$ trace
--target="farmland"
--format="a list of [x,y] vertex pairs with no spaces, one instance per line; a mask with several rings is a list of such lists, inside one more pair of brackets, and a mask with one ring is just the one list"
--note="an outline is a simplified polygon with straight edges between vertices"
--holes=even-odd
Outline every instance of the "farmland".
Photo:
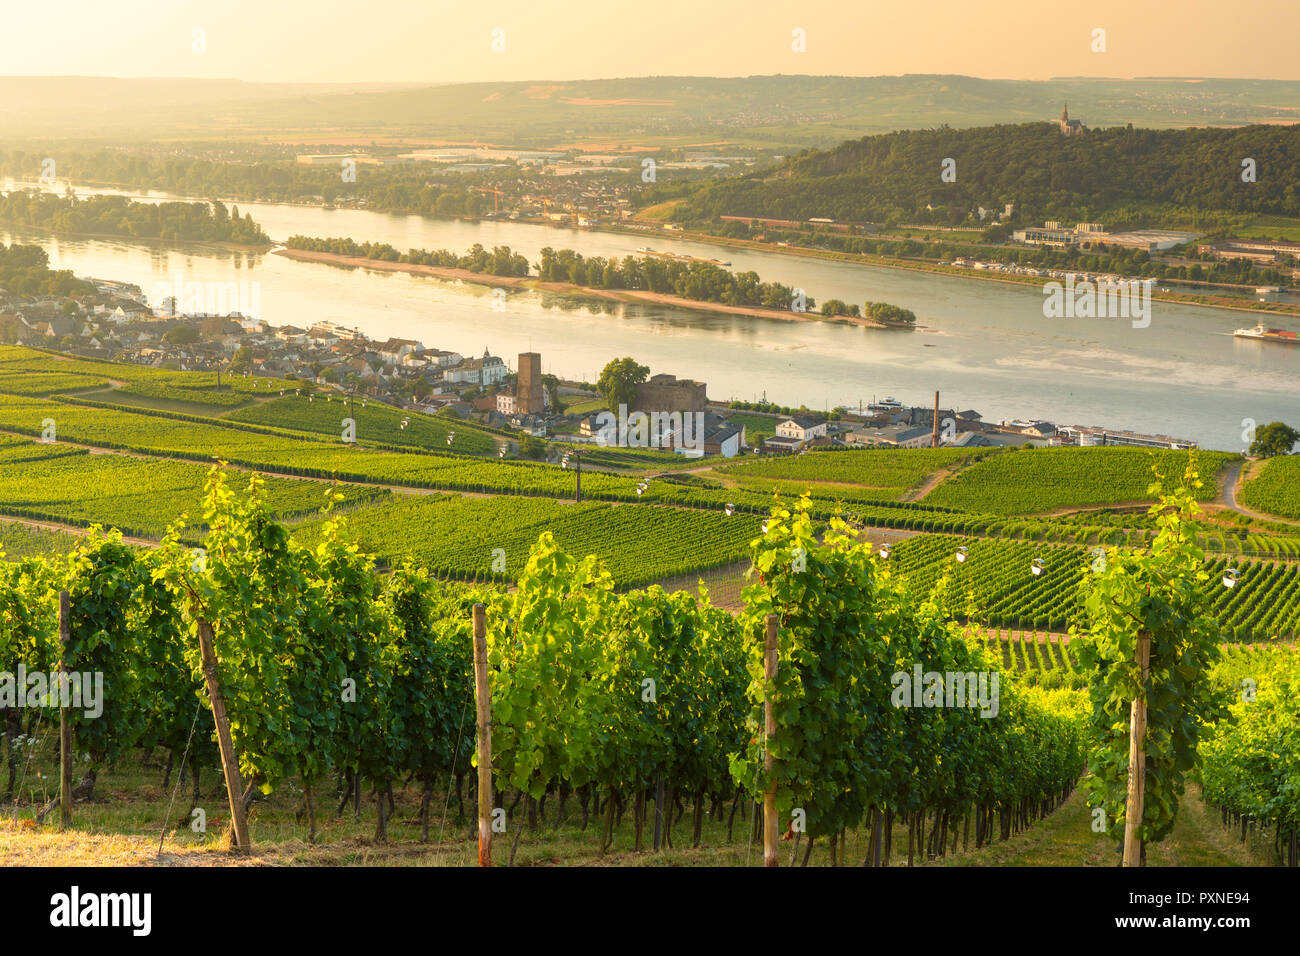
[[1282,456],[1270,459],[1265,463],[1258,475],[1245,483],[1241,496],[1244,504],[1261,512],[1300,520],[1300,456]]
[[[77,450],[32,443],[0,445],[0,513],[79,526],[99,523],[120,529],[127,535],[159,538],[173,521],[188,512],[190,525],[201,525],[200,501],[207,469],[199,464],[111,455],[91,455]],[[266,480],[270,512],[285,519],[312,514],[324,507],[326,488],[324,483],[271,477]],[[345,504],[351,505],[386,497],[386,490],[353,485],[340,488]]]
[[[928,503],[977,512],[1011,515],[1041,513],[1059,509],[1151,501],[1152,465],[1176,483],[1181,478],[1189,456],[1186,452],[1163,451],[1155,452],[1132,448],[1045,448],[1005,452],[988,458],[945,481],[925,498]],[[1204,486],[1197,494],[1202,501],[1217,495],[1214,477],[1222,465],[1236,456],[1227,453],[1202,451],[1195,454]]]
[[[540,533],[548,530],[562,548],[575,555],[598,554],[620,587],[641,586],[665,577],[737,561],[747,554],[748,542],[760,533],[757,520],[668,507],[615,506],[603,503],[563,504],[543,499],[438,497],[428,496],[387,501],[370,508],[351,522],[350,537],[391,565],[409,554],[437,575],[471,580],[509,582],[517,577]],[[315,523],[298,528],[294,534],[309,545],[319,537]]]
[[789,482],[842,483],[879,491],[877,499],[897,498],[904,492],[918,485],[928,476],[936,471],[976,460],[989,454],[989,450],[941,449],[871,449],[862,451],[822,452],[715,468],[721,474],[747,480],[785,480]]
[[[947,535],[925,535],[910,539],[894,547],[890,560],[918,597],[930,595],[942,580],[954,611],[991,626],[1062,632],[1077,620],[1076,596],[1082,579],[1099,555],[1093,550],[1061,545],[1042,546],[1027,542],[968,539]],[[1293,640],[1300,628],[1300,564],[1259,561],[1234,561],[1223,557],[1205,560],[1206,580],[1201,584],[1226,639],[1247,642],[1282,638]],[[1230,566],[1238,575],[1230,588],[1223,583]],[[1043,562],[1038,575],[1032,572],[1036,558]],[[956,560],[959,548],[966,548],[963,561]]]
[[[964,571],[986,619],[997,625],[1063,629],[1070,582],[1078,583],[1078,548],[1119,543],[1138,545],[1150,538],[1151,519],[1126,511],[1081,512],[1053,521],[1034,516],[1047,512],[1150,501],[1151,465],[1180,477],[1186,454],[1110,448],[1017,450],[887,449],[813,453],[786,458],[715,463],[698,475],[674,476],[687,461],[660,452],[632,449],[589,449],[589,465],[649,469],[648,479],[584,468],[584,506],[565,505],[577,493],[575,476],[553,464],[497,459],[505,437],[453,419],[408,413],[364,399],[354,404],[324,392],[298,394],[298,383],[227,376],[217,392],[215,374],[141,369],[17,348],[0,348],[0,428],[35,438],[53,421],[59,441],[170,460],[145,466],[123,456],[86,455],[69,444],[21,443],[0,451],[0,462],[77,455],[77,462],[41,464],[42,472],[69,488],[80,468],[86,488],[113,487],[113,494],[38,494],[6,484],[0,511],[82,527],[98,521],[155,540],[175,516],[196,509],[203,467],[216,459],[285,477],[271,481],[273,511],[286,519],[307,520],[322,500],[319,487],[290,477],[344,480],[353,534],[389,565],[410,552],[442,577],[506,581],[538,532],[550,528],[565,547],[605,558],[621,587],[732,565],[752,529],[738,530],[780,498],[811,496],[811,512],[821,522],[845,512],[857,526],[921,533],[898,557],[927,590],[937,578],[952,535],[984,537]],[[1300,537],[1208,527],[1197,534],[1201,546],[1232,559],[1300,557]],[[1251,634],[1289,626],[1287,614],[1252,618],[1225,604],[1223,623]],[[1042,556],[1052,573],[1015,585],[992,570],[1001,564],[1018,567]],[[1289,488],[1282,459],[1272,462],[1247,489]],[[486,498],[388,496],[378,486],[490,496]],[[111,382],[118,386],[94,394],[107,401],[60,398],[58,393]],[[175,408],[138,408],[113,402],[126,393],[176,404]],[[1200,473],[1207,478],[1233,456],[1199,452]],[[212,414],[184,413],[185,398],[214,401]],[[344,444],[340,432],[344,417],[356,418],[358,444]],[[504,574],[483,557],[498,547],[507,553]],[[1251,571],[1235,595],[1250,595],[1259,572]],[[933,489],[919,502],[902,501],[924,487]],[[1214,481],[1206,481],[1199,497],[1210,497]],[[635,507],[613,508],[595,502],[621,502]],[[480,533],[496,539],[486,550]],[[311,536],[313,521],[298,532]]]
[[351,416],[355,421],[357,441],[410,446],[445,451],[449,448],[462,455],[495,455],[499,444],[506,439],[498,439],[470,424],[442,417],[406,412],[362,399],[350,403],[340,395],[297,395],[290,393],[283,397],[275,397],[264,403],[235,411],[223,417],[231,420],[337,438],[341,435],[342,420]]

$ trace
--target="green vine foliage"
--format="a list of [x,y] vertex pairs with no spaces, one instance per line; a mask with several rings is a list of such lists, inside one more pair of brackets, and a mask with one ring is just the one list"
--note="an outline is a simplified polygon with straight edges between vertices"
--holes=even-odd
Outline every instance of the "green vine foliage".
[[567,780],[575,788],[609,774],[607,743],[620,741],[630,731],[626,708],[620,708],[609,691],[616,682],[616,656],[607,638],[608,610],[615,601],[612,579],[594,555],[577,560],[560,551],[549,532],[543,532],[524,569],[516,592],[493,603],[489,617],[488,650],[492,676],[493,753],[500,786],[516,788],[536,798],[542,796],[551,780]]
[[[1144,814],[1137,836],[1144,841],[1159,841],[1171,831],[1187,776],[1198,764],[1198,744],[1204,726],[1226,717],[1226,696],[1214,687],[1208,672],[1219,656],[1220,633],[1203,586],[1209,578],[1202,565],[1204,554],[1195,544],[1196,491],[1201,487],[1193,458],[1178,489],[1166,492],[1160,472],[1150,490],[1161,499],[1149,510],[1158,532],[1145,550],[1107,549],[1100,572],[1086,576],[1080,588],[1086,626],[1073,626],[1071,651],[1088,680],[1091,705],[1090,806],[1104,808],[1109,833],[1122,843],[1125,828],[1131,703],[1138,695],[1146,699]],[[1138,659],[1139,637],[1150,634],[1149,675],[1143,683]]]
[[372,737],[370,746],[385,751],[385,759],[392,770],[413,773],[426,780],[434,774],[467,772],[474,745],[475,719],[472,676],[472,637],[470,615],[473,599],[455,601],[442,596],[427,571],[407,560],[393,570],[380,596],[395,630],[379,664],[390,673],[387,705],[377,737]]
[[1293,646],[1281,645],[1267,649],[1271,652],[1263,661],[1253,657],[1233,668],[1231,686],[1237,698],[1231,707],[1232,720],[1217,726],[1215,735],[1201,744],[1202,766],[1198,774],[1207,803],[1250,819],[1275,823],[1280,834],[1300,830],[1300,652]]
[[[943,706],[945,684],[928,706],[904,705],[894,696],[901,683],[912,684],[916,666],[956,681],[955,674],[982,674],[990,689],[994,673],[979,642],[967,639],[939,603],[918,601],[858,540],[850,527],[835,518],[818,542],[806,497],[794,509],[776,505],[762,536],[753,542],[753,564],[759,579],[746,589],[742,621],[748,641],[748,744],[731,758],[732,777],[757,800],[764,790],[764,702],[770,695],[777,729],[768,744],[774,759],[778,811],[784,815],[802,809],[809,835],[829,835],[862,822],[868,809],[903,815],[932,810],[967,811],[974,804],[1007,809],[1021,800],[1055,798],[1072,785],[1084,766],[1079,714],[1057,696],[999,685],[997,711],[984,716],[976,706]],[[765,678],[763,641],[766,615],[779,616],[778,670],[770,686]]]

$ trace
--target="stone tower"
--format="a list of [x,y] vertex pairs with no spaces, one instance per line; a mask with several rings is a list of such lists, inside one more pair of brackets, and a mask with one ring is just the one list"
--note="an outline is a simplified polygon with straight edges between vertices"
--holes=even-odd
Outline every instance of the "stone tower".
[[521,414],[533,414],[540,415],[544,413],[544,401],[540,353],[535,352],[519,353],[516,389],[516,407]]

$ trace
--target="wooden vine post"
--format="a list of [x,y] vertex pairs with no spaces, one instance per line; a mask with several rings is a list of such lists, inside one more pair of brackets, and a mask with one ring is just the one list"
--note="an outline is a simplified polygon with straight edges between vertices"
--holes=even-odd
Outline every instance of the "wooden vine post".
[[477,734],[476,740],[478,764],[478,862],[480,867],[492,867],[492,822],[493,802],[490,699],[487,658],[485,606],[481,603],[472,606]]
[[236,852],[249,853],[251,848],[239,769],[232,741],[229,722],[218,678],[211,622],[199,619],[197,626],[204,675],[218,737],[218,741],[237,846]]
[[764,708],[764,742],[765,760],[764,765],[767,785],[764,797],[764,867],[778,867],[779,832],[776,805],[776,781],[771,743],[776,731],[772,697],[773,685],[777,673],[778,617],[774,613],[766,616],[765,652],[764,659],[765,681]]
[[72,727],[68,720],[68,705],[70,688],[67,665],[68,646],[71,638],[70,621],[70,596],[68,591],[62,590],[59,595],[60,675],[60,828],[67,828],[72,823],[72,773],[73,739]]
[[1145,756],[1144,745],[1147,723],[1146,685],[1148,680],[1151,634],[1145,628],[1139,631],[1137,654],[1141,677],[1141,688],[1131,705],[1130,734],[1130,749],[1123,862],[1124,867],[1141,866],[1141,842],[1137,833],[1144,815]]

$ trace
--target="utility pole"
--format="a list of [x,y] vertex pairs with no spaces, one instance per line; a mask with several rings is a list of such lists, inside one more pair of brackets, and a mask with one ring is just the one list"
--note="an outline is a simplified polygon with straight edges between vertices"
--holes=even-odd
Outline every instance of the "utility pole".
[[578,449],[572,449],[565,452],[561,462],[561,467],[565,469],[569,468],[569,462],[571,458],[574,462],[574,466],[576,481],[576,488],[575,501],[579,503],[582,501],[581,476],[581,463],[583,451]]

